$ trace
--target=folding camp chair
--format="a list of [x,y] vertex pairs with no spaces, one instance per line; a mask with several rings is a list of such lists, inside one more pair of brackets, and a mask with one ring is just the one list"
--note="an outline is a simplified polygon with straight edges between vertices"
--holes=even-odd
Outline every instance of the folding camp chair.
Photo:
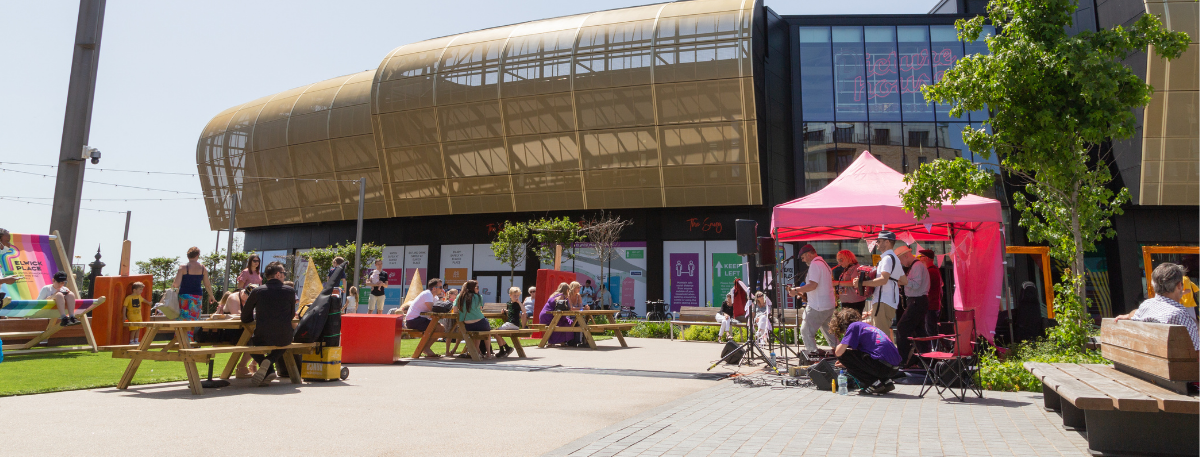
[[[14,284],[0,284],[0,291],[4,291],[4,297],[0,304],[0,315],[9,318],[45,318],[49,321],[45,331],[13,332],[0,333],[0,338],[12,340],[29,339],[26,343],[8,344],[1,346],[6,355],[18,355],[24,353],[59,352],[82,350],[98,351],[87,313],[105,302],[105,296],[94,299],[84,299],[77,288],[74,276],[57,232],[53,235],[10,234],[10,242],[16,249],[0,248],[0,276],[19,276]],[[55,348],[34,348],[63,328],[58,319],[60,315],[53,300],[38,300],[37,296],[44,286],[53,283],[53,275],[60,270],[68,275],[66,285],[76,296],[75,309],[69,311],[81,320],[84,334],[88,342],[87,346]]]
[[945,341],[951,345],[951,352],[936,351],[916,354],[926,372],[919,396],[923,397],[928,391],[936,388],[938,394],[944,398],[944,392],[949,391],[961,401],[965,401],[967,392],[971,391],[981,399],[983,395],[982,389],[975,380],[975,375],[978,370],[975,364],[977,360],[974,354],[976,330],[974,310],[955,311],[954,334],[950,335],[944,334],[927,337],[914,337],[909,339],[915,344],[920,341],[934,343]]

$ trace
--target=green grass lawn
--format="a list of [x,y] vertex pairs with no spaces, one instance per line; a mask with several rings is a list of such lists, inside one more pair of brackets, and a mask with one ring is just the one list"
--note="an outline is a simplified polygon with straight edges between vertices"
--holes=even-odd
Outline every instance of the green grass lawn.
[[[116,386],[128,364],[129,359],[114,359],[109,352],[91,353],[87,351],[58,354],[44,354],[24,356],[7,356],[0,364],[0,397],[6,396],[85,389]],[[152,361],[143,361],[131,384],[138,385],[187,380],[184,365],[178,362]],[[409,357],[416,347],[418,339],[404,339],[402,343],[402,354]],[[214,376],[218,376],[229,358],[228,354],[217,355]],[[538,339],[522,339],[522,345],[526,347],[537,346]],[[435,352],[441,354],[445,352],[444,343],[437,343],[432,346]],[[207,376],[207,366],[199,366],[202,378]],[[594,340],[603,341],[613,337],[596,335]]]

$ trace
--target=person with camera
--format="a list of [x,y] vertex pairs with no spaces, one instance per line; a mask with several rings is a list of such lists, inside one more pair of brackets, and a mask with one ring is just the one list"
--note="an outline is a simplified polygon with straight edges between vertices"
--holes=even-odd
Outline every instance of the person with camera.
[[896,237],[894,233],[889,231],[880,231],[877,238],[877,246],[882,252],[879,264],[875,267],[876,278],[863,282],[856,276],[852,282],[852,286],[857,288],[861,285],[875,288],[872,298],[874,305],[872,310],[863,313],[863,318],[869,318],[874,326],[887,334],[890,340],[895,339],[891,329],[891,321],[895,319],[897,310],[900,306],[900,286],[907,284],[907,279],[904,274],[903,268],[893,249],[896,243]]
[[[264,270],[264,284],[251,292],[241,311],[241,322],[246,323],[256,323],[251,339],[252,346],[288,346],[293,340],[292,319],[295,313],[295,290],[283,282],[286,272],[282,262],[270,262]],[[276,367],[286,350],[274,350],[267,354],[253,354],[252,357],[259,366],[252,377],[251,385],[258,386],[266,385],[274,378]]]
[[818,350],[816,339],[818,328],[824,333],[827,341],[835,341],[829,325],[830,320],[836,308],[831,270],[825,260],[817,254],[816,249],[810,244],[806,244],[800,247],[799,253],[800,259],[809,266],[804,285],[790,289],[789,293],[796,296],[802,293],[807,293],[808,302],[804,312],[800,331],[803,339],[806,354],[816,354]]
[[374,263],[375,267],[369,276],[368,283],[371,287],[371,291],[368,301],[368,314],[382,314],[385,302],[385,294],[389,279],[389,273],[383,270],[383,259],[376,259]]
[[843,308],[835,313],[832,323],[833,332],[842,337],[835,350],[838,361],[835,366],[844,369],[864,386],[863,393],[883,394],[896,389],[891,377],[897,373],[900,356],[896,346],[882,330],[863,320],[861,315],[855,309]]

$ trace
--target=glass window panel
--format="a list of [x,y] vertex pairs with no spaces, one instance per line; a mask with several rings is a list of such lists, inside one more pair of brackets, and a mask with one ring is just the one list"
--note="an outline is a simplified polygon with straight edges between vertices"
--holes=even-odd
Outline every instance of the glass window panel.
[[405,45],[394,51],[382,70],[379,80],[384,81],[409,77],[432,75],[436,71],[436,67],[444,47],[457,36],[454,35],[443,37]]
[[579,38],[576,53],[622,50],[650,46],[652,40],[654,20],[596,25],[583,27],[579,32]]
[[510,177],[506,176],[481,176],[477,177],[462,177],[447,181],[450,196],[483,195],[508,194],[512,193]]
[[296,176],[301,176],[332,171],[332,164],[328,141],[318,141],[289,147],[289,153]]
[[832,27],[832,42],[834,77],[834,89],[836,121],[867,121],[867,112],[865,86],[865,62],[862,35],[863,27]]
[[331,140],[330,145],[332,153],[334,168],[340,171],[379,167],[373,135],[359,135]]
[[458,143],[443,143],[443,148],[446,164],[447,177],[452,178],[504,174],[510,173],[506,153],[503,140],[484,140]]
[[432,198],[448,196],[448,190],[445,180],[437,180],[402,182],[392,184],[393,197],[398,200],[402,199],[419,198]]
[[435,92],[437,104],[451,104],[494,99],[498,96],[496,86],[498,82],[500,57],[504,40],[495,40],[447,48],[441,60]]
[[503,82],[501,89],[504,97],[511,97],[560,92],[566,92],[571,89],[570,84],[571,57],[569,55],[541,60],[529,60],[507,61],[504,67]]
[[833,66],[830,39],[830,29],[826,27],[799,27],[800,68],[802,111],[805,120],[834,120],[833,81]]
[[243,212],[254,212],[263,211],[265,207],[263,203],[259,183],[250,183],[243,185],[240,193],[238,203],[238,211],[239,215]]
[[583,165],[585,169],[619,168],[630,167],[656,167],[659,163],[658,144],[654,127],[635,129],[581,132],[581,139],[583,147]]
[[297,144],[326,139],[328,138],[329,111],[324,111],[298,116],[293,116],[288,120],[287,135],[289,144]]
[[201,137],[208,137],[223,133],[236,113],[236,111],[216,116],[207,124],[202,132]]
[[653,124],[654,120],[650,85],[576,92],[576,107],[580,129],[599,129]]
[[360,104],[365,104],[370,102],[372,84],[370,80],[357,83],[347,84],[339,89],[332,105],[332,108],[337,108]]
[[944,159],[953,159],[958,157],[962,157],[973,161],[974,159],[971,153],[962,140],[962,129],[968,124],[964,123],[954,123],[940,122],[936,124],[938,152],[938,157]]
[[566,171],[579,169],[579,153],[574,134],[562,134],[509,137],[509,146],[513,173],[538,173],[552,171]]
[[571,54],[575,38],[575,28],[522,36],[515,36],[508,39],[506,47],[506,62],[511,61],[534,60],[554,57],[567,56]]
[[663,127],[661,137],[663,162],[665,166],[697,164],[747,163],[747,155],[745,149],[743,124],[739,122],[732,123]]
[[[858,150],[866,149],[870,151],[884,163],[889,165],[896,164],[893,168],[902,169],[905,158],[903,138],[903,125],[898,122],[871,122],[868,126],[868,130],[857,136],[858,143],[853,143]],[[851,156],[839,156],[837,170],[839,174],[847,168],[852,160]],[[865,142],[865,145],[857,146]],[[840,142],[838,146],[843,146]]]
[[442,141],[456,141],[497,137],[501,136],[501,126],[500,105],[498,100],[464,105],[444,106],[437,108],[440,122],[440,129]]
[[[986,38],[995,35],[995,30],[993,26],[989,25],[985,25],[978,39],[972,42],[968,42],[964,43],[964,55],[973,54],[990,54],[986,42]],[[973,123],[984,121],[989,118],[988,113],[986,109],[977,110],[969,112],[970,120]]]
[[658,24],[657,43],[662,44],[701,42],[736,38],[740,37],[739,17],[740,11],[726,11],[722,12],[685,16],[661,17]]
[[885,27],[865,27],[864,32],[867,70],[867,96],[869,107],[869,118],[873,121],[900,121],[900,101],[897,57],[894,26]]
[[514,193],[569,192],[579,192],[583,191],[580,174],[575,171],[570,172],[530,173],[517,174],[512,177]]
[[501,99],[504,106],[504,120],[507,125],[507,134],[512,135],[523,135],[574,130],[574,113],[569,92],[512,99],[508,98]]
[[301,209],[302,217],[304,222],[317,222],[343,220],[344,219],[341,205],[329,205],[327,206],[306,206]]
[[[339,192],[342,204],[350,204],[357,205],[359,192],[359,185],[356,180],[366,177],[365,193],[366,201],[368,205],[373,201],[382,201],[384,198],[384,190],[379,173],[370,171],[353,171],[349,172],[335,173],[335,177],[338,181]],[[351,214],[357,215],[357,208],[353,208]]]
[[377,116],[379,124],[383,147],[388,148],[438,142],[437,130],[436,113],[434,108],[427,109],[384,114]]
[[706,122],[740,120],[744,118],[741,96],[742,89],[739,79],[720,80],[666,84],[658,84],[654,86],[657,93],[656,101],[659,111],[659,124]]
[[575,90],[583,90],[610,87],[647,84],[651,84],[651,48],[576,56],[575,73]]
[[297,208],[299,205],[294,184],[292,180],[281,180],[279,181],[269,180],[260,182],[259,185],[263,193],[263,198],[265,205],[267,211],[286,209]]
[[389,81],[385,81],[379,84],[376,95],[378,103],[378,109],[380,113],[384,113],[429,107],[434,105],[433,92],[433,76],[423,76]]
[[734,78],[739,76],[740,59],[745,58],[748,52],[748,42],[744,40],[712,43],[708,42],[675,46],[659,46],[655,52],[655,70],[654,77],[656,83],[723,78]]
[[387,163],[391,181],[411,181],[437,179],[444,178],[441,148],[437,145],[425,145],[406,148],[386,149],[384,155]]
[[927,26],[898,26],[897,31],[899,60],[900,88],[901,103],[904,121],[934,121],[934,111],[933,106],[927,103],[920,89],[923,86],[932,84],[932,72],[930,63],[929,44],[929,30]]
[[[963,43],[957,39],[957,32],[953,26],[930,26],[930,48],[932,60],[933,80],[935,84],[941,80],[943,75],[963,54]],[[935,105],[936,120],[941,121],[955,120],[948,115],[952,105],[939,103]],[[961,120],[966,121],[965,115]]]

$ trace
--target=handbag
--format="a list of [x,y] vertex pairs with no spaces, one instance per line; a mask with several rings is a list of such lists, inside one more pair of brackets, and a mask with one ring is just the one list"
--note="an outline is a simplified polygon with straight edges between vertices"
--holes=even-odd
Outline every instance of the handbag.
[[570,309],[568,300],[564,299],[559,299],[554,302],[553,311],[569,311]]
[[158,305],[153,309],[161,311],[166,318],[170,320],[175,320],[179,318],[180,314],[180,310],[177,290],[172,288],[165,291],[163,297],[163,302]]

